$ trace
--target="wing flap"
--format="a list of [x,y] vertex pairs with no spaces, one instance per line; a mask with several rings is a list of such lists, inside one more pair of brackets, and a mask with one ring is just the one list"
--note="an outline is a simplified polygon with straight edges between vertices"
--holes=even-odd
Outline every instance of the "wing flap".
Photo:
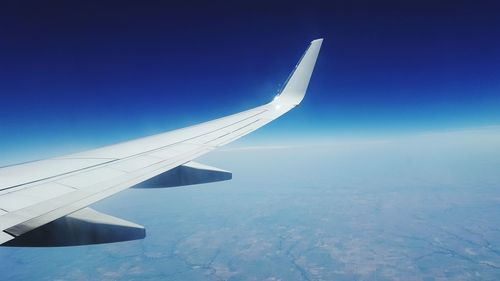
[[52,182],[44,184],[21,190],[18,192],[13,192],[0,196],[0,208],[8,212],[14,211],[46,201],[63,195],[71,192],[75,191],[75,189]]
[[106,166],[98,168],[72,175],[70,175],[56,181],[58,183],[75,188],[80,189],[84,189],[93,186],[97,184],[109,182],[122,177],[128,173],[110,168]]
[[9,192],[6,190],[25,185],[34,183],[82,170],[98,166],[105,163],[108,163],[116,159],[91,159],[87,158],[83,159],[79,158],[79,159],[70,158],[62,159],[54,158],[56,159],[51,159],[31,162],[23,164],[6,167],[0,169],[0,192]]

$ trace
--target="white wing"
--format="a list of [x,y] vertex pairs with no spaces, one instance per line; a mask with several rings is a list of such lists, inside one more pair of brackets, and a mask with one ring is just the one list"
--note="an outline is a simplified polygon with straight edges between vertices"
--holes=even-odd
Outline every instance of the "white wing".
[[[6,245],[38,246],[71,245],[120,241],[141,238],[145,236],[143,227],[85,208],[91,204],[125,189],[140,184],[155,182],[159,184],[170,182],[170,186],[221,180],[230,178],[229,172],[189,162],[202,155],[239,138],[261,127],[282,115],[300,103],[304,96],[323,40],[318,38],[311,43],[292,73],[282,91],[272,102],[249,110],[197,125],[106,147],[56,158],[0,168],[0,244],[7,242]],[[90,232],[93,237],[92,241],[77,234]],[[126,237],[112,237],[117,232],[130,234]],[[67,240],[70,235],[77,236],[77,242]],[[67,225],[73,225],[72,229],[67,230]],[[44,230],[36,232],[37,227]]]

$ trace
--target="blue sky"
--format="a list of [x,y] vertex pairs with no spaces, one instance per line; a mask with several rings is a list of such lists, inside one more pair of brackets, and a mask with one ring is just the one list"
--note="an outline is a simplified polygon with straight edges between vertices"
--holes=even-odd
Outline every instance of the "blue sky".
[[0,151],[2,163],[46,156],[103,145],[189,125],[239,111],[269,101],[276,93],[311,39],[321,37],[325,39],[307,97],[301,106],[276,122],[250,136],[249,140],[275,141],[281,139],[351,136],[379,136],[476,128],[500,125],[500,18],[496,1],[316,1],[306,3],[251,1],[171,4],[155,1],[5,1],[0,4],[0,106]]

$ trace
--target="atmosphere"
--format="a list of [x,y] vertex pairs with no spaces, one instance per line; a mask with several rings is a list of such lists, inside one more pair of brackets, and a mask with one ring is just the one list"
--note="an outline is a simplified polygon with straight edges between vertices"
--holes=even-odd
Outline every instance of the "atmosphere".
[[9,1],[0,1],[0,280],[139,281],[499,281],[500,275],[500,1],[375,1],[371,0],[313,1]]
[[3,164],[59,154],[113,143],[190,125],[243,110],[270,101],[277,93],[311,40],[324,37],[324,43],[312,78],[307,97],[301,105],[287,116],[244,140],[271,141],[278,139],[310,139],[330,137],[377,136],[475,128],[500,124],[500,36],[499,6],[496,1],[335,1],[305,3],[252,1],[171,4],[159,1],[3,1],[0,10],[0,94],[2,99],[0,152]]

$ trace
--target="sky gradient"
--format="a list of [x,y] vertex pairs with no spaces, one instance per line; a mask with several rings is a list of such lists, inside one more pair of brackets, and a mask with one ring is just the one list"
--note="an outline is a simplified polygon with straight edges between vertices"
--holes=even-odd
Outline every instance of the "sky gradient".
[[274,123],[249,136],[248,140],[312,139],[321,137],[376,136],[466,129],[500,125],[500,5],[495,1],[380,1],[311,1],[307,3],[251,1],[172,4],[159,1],[42,1],[3,1],[0,5],[0,155],[4,164],[104,145],[190,125],[256,106],[272,99],[311,40],[321,37],[325,39],[307,95],[301,106]]

